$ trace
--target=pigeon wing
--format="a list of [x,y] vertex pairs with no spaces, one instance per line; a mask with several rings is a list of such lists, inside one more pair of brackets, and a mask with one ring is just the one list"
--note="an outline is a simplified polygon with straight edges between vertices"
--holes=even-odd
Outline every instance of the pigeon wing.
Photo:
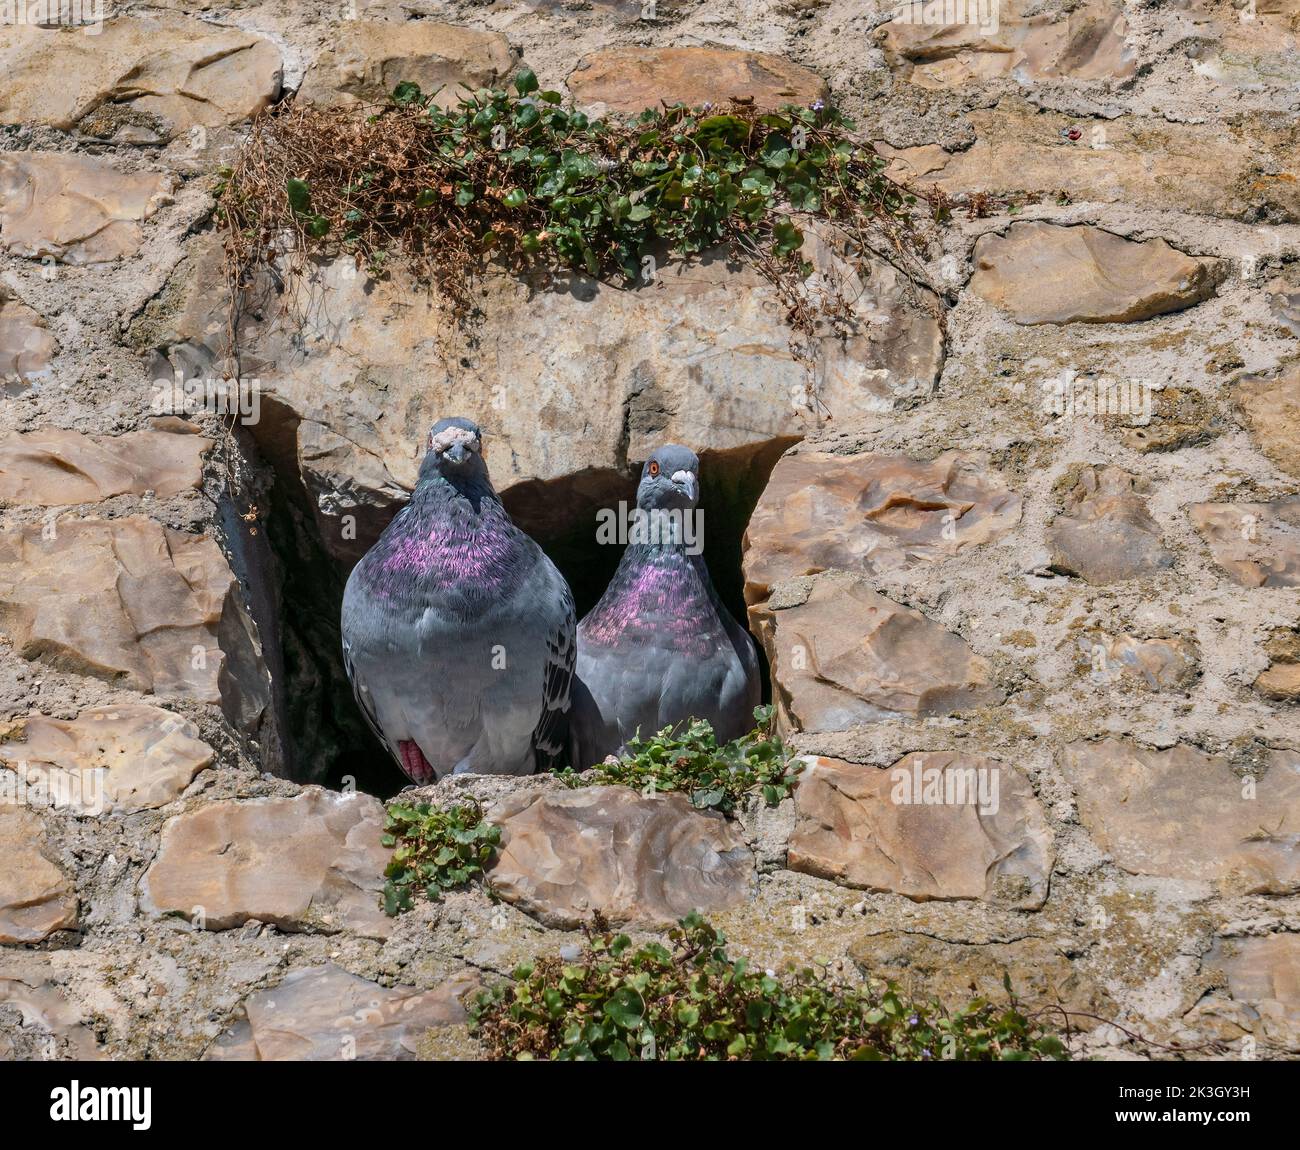
[[547,637],[542,710],[533,738],[539,769],[544,769],[554,763],[567,743],[567,728],[573,672],[576,658],[576,613],[571,591],[566,581],[556,573],[551,582],[559,585],[561,602],[558,622]]
[[343,645],[343,657],[345,670],[359,708],[370,730],[393,758],[398,758],[394,749],[385,736],[378,719],[368,690],[358,677],[352,656],[350,643],[344,638]]

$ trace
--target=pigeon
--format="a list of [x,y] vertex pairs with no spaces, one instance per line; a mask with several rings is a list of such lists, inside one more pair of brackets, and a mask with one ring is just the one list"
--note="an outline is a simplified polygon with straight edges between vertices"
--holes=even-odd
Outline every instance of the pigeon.
[[759,663],[753,639],[725,608],[715,590],[698,547],[698,457],[684,446],[668,445],[654,451],[643,466],[629,541],[610,586],[579,626],[570,745],[571,765],[580,770],[625,751],[628,740],[638,732],[644,737],[693,718],[708,720],[721,741],[737,738],[753,728],[753,713],[761,698]]
[[345,667],[359,705],[372,730],[413,783],[423,786],[449,774],[527,774],[551,765],[566,751],[571,679],[576,654],[574,605],[569,585],[538,545],[512,522],[488,478],[479,427],[465,418],[439,420],[429,432],[426,452],[411,499],[352,570],[344,592],[341,623]]

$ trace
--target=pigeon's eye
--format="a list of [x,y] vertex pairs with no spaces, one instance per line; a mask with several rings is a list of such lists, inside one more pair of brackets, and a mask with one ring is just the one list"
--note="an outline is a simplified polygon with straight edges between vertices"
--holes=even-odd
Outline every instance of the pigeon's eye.
[[651,460],[648,466],[648,472],[651,477],[657,477],[660,472],[660,466],[657,461]]

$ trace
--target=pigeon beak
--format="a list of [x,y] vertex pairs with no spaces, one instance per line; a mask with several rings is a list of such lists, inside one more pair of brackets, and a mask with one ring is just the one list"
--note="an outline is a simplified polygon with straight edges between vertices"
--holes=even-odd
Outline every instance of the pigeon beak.
[[674,472],[671,478],[674,484],[683,490],[689,502],[694,503],[698,492],[695,473],[685,470]]
[[468,457],[468,451],[464,444],[458,442],[453,444],[444,451],[443,456],[447,461],[456,466],[463,464]]

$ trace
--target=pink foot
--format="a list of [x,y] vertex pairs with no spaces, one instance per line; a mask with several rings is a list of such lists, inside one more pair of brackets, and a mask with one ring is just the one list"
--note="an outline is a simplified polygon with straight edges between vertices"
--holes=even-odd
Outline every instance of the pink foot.
[[398,748],[403,768],[406,774],[418,785],[425,785],[435,781],[435,773],[433,768],[427,760],[417,744],[411,740],[403,740],[398,743]]

